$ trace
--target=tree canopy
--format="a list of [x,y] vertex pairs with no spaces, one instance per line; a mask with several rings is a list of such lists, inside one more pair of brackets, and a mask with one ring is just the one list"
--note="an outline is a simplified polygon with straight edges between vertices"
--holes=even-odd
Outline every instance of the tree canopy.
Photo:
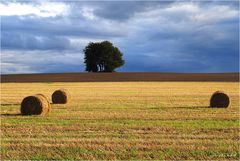
[[112,43],[108,41],[104,41],[102,42],[97,42],[95,43],[91,42],[87,45],[83,51],[84,51],[85,58],[84,56],[84,62],[86,66],[86,68],[85,70],[89,72],[113,72],[116,68],[121,67],[125,63],[123,59],[122,58],[123,55],[117,47],[114,47]]

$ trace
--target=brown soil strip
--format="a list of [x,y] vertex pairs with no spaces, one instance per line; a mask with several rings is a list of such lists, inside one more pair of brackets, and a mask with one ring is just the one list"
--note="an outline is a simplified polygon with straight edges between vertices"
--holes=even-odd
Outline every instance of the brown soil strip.
[[139,81],[143,82],[150,81],[160,82],[175,81],[186,81],[199,82],[197,81],[204,82],[239,82],[239,73],[148,73],[138,72],[140,73],[134,72],[136,73],[58,73],[52,74],[54,73],[48,74],[17,74],[1,75],[1,83],[18,82],[130,82]]

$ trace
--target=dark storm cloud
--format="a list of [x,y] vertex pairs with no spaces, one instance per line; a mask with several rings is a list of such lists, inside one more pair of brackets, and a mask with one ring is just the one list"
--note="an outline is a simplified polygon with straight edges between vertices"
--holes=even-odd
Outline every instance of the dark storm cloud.
[[86,21],[85,20],[78,17],[79,18],[74,18],[67,20],[63,17],[58,16],[56,17],[51,17],[45,18],[33,16],[2,16],[2,31],[4,32],[6,31],[11,32],[28,33],[34,35],[45,35],[50,36],[48,35],[61,36],[74,36],[91,37],[114,36],[120,36],[120,33],[115,33],[112,31],[104,30],[102,30],[106,28],[103,26],[98,27],[90,24],[90,22]]
[[135,13],[150,10],[155,7],[162,7],[160,8],[166,7],[172,3],[174,3],[174,1],[164,1],[160,2],[148,1],[150,2],[144,1],[128,1],[130,2],[125,1],[121,2],[117,1],[113,2],[107,2],[101,3],[99,2],[97,3],[99,7],[94,11],[94,14],[100,17],[117,21],[122,21],[130,19]]
[[123,33],[120,33],[106,29],[104,26],[93,26],[83,19],[77,18],[73,18],[68,21],[71,21],[67,24],[64,23],[65,19],[62,17],[55,17],[45,18],[33,16],[26,16],[22,17],[18,16],[2,16],[2,48],[13,49],[30,49],[28,50],[39,49],[43,50],[56,49],[61,50],[66,49],[70,49],[71,45],[69,41],[66,37],[72,36],[70,37],[91,38],[103,38],[108,39],[112,37],[121,37]]
[[[232,19],[220,20],[216,22],[205,25],[191,25],[185,24],[184,29],[180,33],[178,27],[172,28],[159,28],[154,30],[143,28],[141,31],[142,35],[137,38],[145,41],[134,42],[134,44],[129,44],[129,53],[136,53],[133,55],[126,57],[126,65],[120,70],[137,71],[147,71],[151,68],[151,71],[157,71],[196,72],[223,72],[238,71],[239,63],[239,55],[238,20],[235,18]],[[173,21],[177,22],[180,20],[175,20]],[[135,55],[138,55],[137,59]]]

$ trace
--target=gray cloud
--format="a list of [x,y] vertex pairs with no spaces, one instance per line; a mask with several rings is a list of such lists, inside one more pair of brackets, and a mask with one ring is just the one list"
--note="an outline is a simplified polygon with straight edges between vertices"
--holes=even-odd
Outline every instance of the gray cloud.
[[13,31],[21,33],[21,32],[25,33],[26,32],[30,34],[37,35],[41,35],[68,36],[76,36],[89,37],[116,36],[121,36],[122,33],[116,33],[114,27],[112,30],[110,27],[106,26],[96,26],[91,24],[95,22],[93,21],[88,21],[83,19],[77,18],[66,19],[63,17],[59,16],[55,17],[45,18],[33,16],[2,16],[2,31],[4,32],[6,31],[11,32]]
[[135,13],[147,11],[157,7],[159,8],[163,8],[166,7],[171,4],[175,2],[173,1],[164,1],[160,2],[148,1],[150,2],[142,1],[134,1],[126,2],[128,1],[123,2],[115,1],[117,2],[112,2],[98,3],[99,7],[94,11],[94,14],[100,17],[112,20],[120,21],[127,20],[134,16]]
[[2,73],[25,73],[25,72],[29,73],[62,72],[75,72],[79,71],[84,70],[83,61],[83,55],[72,51],[68,51],[44,50],[27,50],[29,51],[23,50],[6,50],[2,51]]
[[2,49],[16,49],[35,50],[61,50],[68,49],[72,46],[70,46],[70,41],[66,38],[62,37],[58,37],[52,36],[53,37],[43,36],[35,36],[27,34],[22,34],[11,32],[3,32],[2,35]]

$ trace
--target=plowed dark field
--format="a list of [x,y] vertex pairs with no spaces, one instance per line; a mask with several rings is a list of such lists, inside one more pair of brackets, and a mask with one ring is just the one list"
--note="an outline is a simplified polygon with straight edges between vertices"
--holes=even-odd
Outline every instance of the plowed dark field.
[[142,82],[151,81],[187,81],[191,82],[195,81],[208,82],[238,82],[239,80],[239,73],[210,73],[206,74],[188,73],[145,73],[142,72],[138,73],[69,73],[47,74],[21,74],[5,75],[1,75],[1,79],[2,83],[9,82],[123,82],[144,81]]

